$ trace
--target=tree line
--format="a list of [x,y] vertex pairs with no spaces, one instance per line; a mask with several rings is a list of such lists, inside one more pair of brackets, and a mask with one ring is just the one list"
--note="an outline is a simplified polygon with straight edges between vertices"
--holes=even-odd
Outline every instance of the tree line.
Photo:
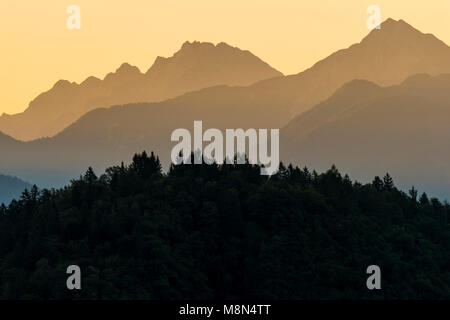
[[[450,233],[449,226],[450,206],[413,189],[406,193],[398,190],[389,174],[374,179],[372,183],[361,184],[340,173],[335,166],[323,173],[281,164],[278,174],[269,177],[260,175],[260,166],[228,164],[172,165],[167,173],[163,173],[157,155],[144,153],[134,155],[131,164],[111,167],[98,177],[91,168],[83,175],[62,189],[40,190],[35,186],[23,192],[21,198],[0,206],[0,299],[329,299],[450,299]],[[79,264],[82,275],[82,289],[70,291],[66,286],[66,267]],[[366,286],[366,267],[379,265],[382,273],[382,290],[368,290]]]

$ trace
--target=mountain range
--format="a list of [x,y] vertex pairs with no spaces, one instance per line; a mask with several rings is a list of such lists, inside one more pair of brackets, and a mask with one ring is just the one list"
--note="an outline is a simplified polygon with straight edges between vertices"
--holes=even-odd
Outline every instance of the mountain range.
[[[311,168],[323,169],[335,164],[356,179],[365,180],[389,171],[399,185],[407,189],[412,185],[426,189],[439,196],[448,197],[450,165],[448,142],[450,115],[447,103],[450,99],[450,77],[442,74],[450,73],[450,47],[432,35],[422,33],[403,21],[388,19],[381,25],[381,29],[374,29],[359,43],[335,53],[299,74],[283,76],[268,66],[263,80],[253,83],[257,77],[251,77],[226,85],[209,86],[203,82],[204,88],[199,90],[185,86],[182,94],[167,100],[162,96],[153,96],[153,103],[136,103],[110,107],[111,103],[81,115],[79,119],[52,137],[23,142],[5,135],[0,135],[1,160],[0,171],[16,175],[44,186],[61,186],[91,165],[97,172],[121,161],[129,161],[132,154],[143,150],[156,151],[167,168],[171,148],[170,135],[175,128],[186,128],[192,130],[193,120],[202,120],[205,128],[281,128],[281,160],[307,165]],[[146,101],[141,99],[128,101],[118,94],[120,103]],[[210,63],[211,67],[220,64],[220,59]],[[128,92],[125,88],[116,92]],[[193,46],[206,46],[198,43]]]

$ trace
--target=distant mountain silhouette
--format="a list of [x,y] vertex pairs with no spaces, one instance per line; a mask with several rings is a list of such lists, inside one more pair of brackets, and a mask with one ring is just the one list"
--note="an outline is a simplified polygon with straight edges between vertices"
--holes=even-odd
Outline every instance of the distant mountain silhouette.
[[390,18],[381,24],[381,29],[374,29],[359,43],[353,45],[346,49],[340,50],[320,61],[310,68],[298,74],[280,78],[264,80],[254,85],[260,91],[270,92],[276,97],[283,99],[291,98],[294,102],[293,113],[297,114],[305,111],[329,97],[332,93],[344,84],[355,79],[367,80],[383,86],[398,84],[413,74],[426,73],[432,75],[436,75],[450,72],[450,48],[443,42],[430,34],[423,34],[401,19],[397,21]]
[[13,115],[4,115],[0,117],[0,130],[17,139],[26,141],[57,134],[87,112],[98,107],[140,102],[159,102],[192,91],[217,85],[248,86],[248,94],[265,96],[272,100],[291,105],[290,112],[292,117],[310,108],[324,100],[345,83],[354,79],[361,79],[371,81],[379,85],[390,85],[397,84],[413,74],[424,73],[434,75],[450,72],[450,47],[432,35],[422,33],[402,20],[387,19],[379,29],[374,29],[359,43],[334,53],[303,72],[286,77],[249,52],[221,43],[215,46],[210,43],[186,42],[179,51],[169,58],[158,57],[152,67],[143,75],[138,68],[125,64],[102,80],[90,77],[80,84],[72,83],[62,80],[57,82],[52,89],[38,96],[24,113]]
[[22,192],[26,189],[30,189],[31,185],[15,177],[8,176],[0,174],[0,204],[5,203],[3,204],[8,205],[13,198],[19,198]]
[[249,52],[221,43],[214,45],[210,43],[186,42],[179,51],[169,58],[158,57],[150,69],[144,74],[140,72],[138,68],[125,63],[113,73],[109,73],[103,80],[93,77],[88,78],[80,84],[63,80],[58,81],[51,90],[41,94],[31,102],[29,106],[23,113],[12,115],[3,114],[0,118],[0,130],[17,139],[26,141],[48,136],[53,136],[75,121],[84,114],[95,108],[127,103],[160,101],[175,97],[184,93],[216,85],[249,85],[260,80],[283,75]]
[[355,80],[345,85],[326,101],[294,119],[281,130],[282,153],[286,161],[294,160],[296,164],[310,166],[319,170],[328,169],[333,163],[359,179],[365,181],[376,175],[382,175],[387,172],[391,173],[401,187],[406,188],[416,185],[431,191],[436,195],[448,198],[450,194],[450,135],[450,75],[431,76],[422,74],[410,77],[400,85],[383,88],[363,80]]
[[[156,103],[144,103],[96,109],[87,113],[73,124],[54,137],[25,142],[7,139],[9,146],[5,147],[0,143],[2,154],[0,161],[0,171],[5,170],[11,174],[19,175],[42,186],[60,186],[90,166],[97,170],[102,170],[106,167],[129,159],[129,155],[140,150],[156,150],[161,157],[166,169],[170,159],[170,150],[174,144],[170,140],[172,131],[178,128],[187,128],[192,130],[193,120],[202,120],[205,128],[237,128],[241,127],[268,128],[279,128],[289,120],[289,105],[285,105],[278,100],[271,100],[264,95],[254,95],[244,87],[217,86],[185,94],[176,98]],[[274,105],[278,106],[275,112]]]
[[[334,163],[362,182],[387,172],[392,174],[400,187],[408,188],[412,185],[429,191],[434,195],[447,197],[450,189],[450,124],[450,74],[433,77],[426,75],[417,75],[409,78],[400,85],[388,87],[381,87],[364,80],[355,80],[345,85],[327,100],[289,122],[281,131],[281,160],[322,170],[327,169]],[[127,105],[91,111],[61,133],[50,139],[42,139],[26,143],[9,139],[10,144],[0,163],[0,171],[22,176],[43,186],[61,185],[90,166],[99,171],[114,163],[128,160],[127,156],[138,150],[156,151],[167,169],[170,159],[170,151],[174,143],[170,142],[170,133],[177,128],[187,128],[192,130],[193,120],[203,119],[204,128],[276,128],[286,121],[287,107],[280,105],[279,113],[273,113],[271,108],[274,102],[260,97],[247,96],[246,88],[220,86],[191,93],[161,103]],[[220,100],[216,96],[222,96],[228,99]]]
[[[170,133],[177,128],[192,128],[193,120],[203,120],[204,128],[282,128],[282,159],[318,168],[328,167],[334,162],[346,172],[359,179],[371,179],[388,171],[396,178],[399,185],[407,187],[420,181],[425,188],[437,194],[443,194],[450,187],[444,178],[448,171],[448,124],[449,114],[445,104],[450,101],[448,77],[413,76],[400,85],[384,88],[378,85],[390,85],[403,81],[412,73],[426,71],[431,74],[450,71],[450,48],[431,35],[424,35],[404,22],[387,19],[380,30],[374,30],[359,44],[338,52],[299,75],[275,78],[244,87],[215,86],[188,93],[169,100],[155,103],[143,103],[93,110],[55,136],[26,143],[4,138],[6,146],[0,141],[1,158],[0,171],[20,176],[43,186],[60,186],[92,165],[98,172],[108,166],[128,160],[130,154],[144,150],[157,152],[166,166],[169,162],[169,152],[174,144],[170,142]],[[294,110],[312,109],[293,120]]]

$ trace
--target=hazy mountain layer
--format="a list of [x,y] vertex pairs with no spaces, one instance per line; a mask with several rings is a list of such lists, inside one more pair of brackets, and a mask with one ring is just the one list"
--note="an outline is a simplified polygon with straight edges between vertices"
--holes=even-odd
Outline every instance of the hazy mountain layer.
[[[223,130],[227,128],[279,128],[289,120],[289,104],[278,100],[271,100],[270,96],[253,94],[247,88],[218,86],[187,94],[164,102],[135,104],[94,110],[85,115],[76,122],[54,137],[27,142],[23,142],[5,138],[4,148],[0,138],[0,147],[3,152],[0,162],[0,171],[5,169],[9,173],[19,175],[42,186],[62,185],[91,165],[97,170],[104,170],[106,166],[128,160],[131,154],[145,150],[155,150],[162,158],[163,164],[167,166],[170,160],[170,151],[176,143],[170,141],[173,130],[183,128],[193,131],[194,120],[202,120],[204,128],[218,128]],[[277,105],[277,112],[274,111],[273,105]]]
[[383,86],[398,84],[411,75],[422,73],[436,75],[450,72],[450,48],[443,42],[430,34],[423,34],[402,20],[388,19],[382,23],[381,28],[372,30],[361,42],[346,49],[340,50],[320,61],[310,68],[296,75],[262,81],[254,85],[260,92],[265,91],[284,99],[288,97],[295,101],[292,112],[299,113],[305,111],[326,99],[336,90],[347,82],[356,79],[367,80]]
[[[363,80],[355,80],[345,85],[329,99],[292,121],[281,130],[281,159],[321,170],[337,165],[357,179],[364,181],[387,172],[391,173],[401,187],[407,188],[413,185],[443,197],[447,196],[450,185],[450,125],[450,75],[432,77],[425,75],[418,75],[410,78],[400,85],[384,88]],[[130,155],[141,150],[156,150],[166,168],[170,161],[170,150],[176,143],[170,141],[171,132],[178,128],[186,128],[193,132],[193,120],[203,120],[203,128],[278,128],[287,120],[289,105],[279,105],[279,113],[272,114],[271,107],[274,102],[262,97],[257,98],[247,95],[244,88],[216,87],[185,95],[165,102],[149,104],[140,104],[94,110],[53,138],[24,143],[9,139],[8,153],[2,158],[0,169],[43,185],[61,185],[91,165],[98,171],[114,163],[129,160]],[[216,96],[228,97],[224,101]]]
[[[193,120],[202,120],[205,128],[282,128],[292,117],[292,110],[320,100],[324,102],[290,122],[282,131],[282,159],[324,170],[334,163],[357,179],[370,179],[389,171],[403,188],[416,183],[437,194],[444,195],[449,186],[448,152],[449,120],[448,101],[450,101],[448,77],[414,76],[400,85],[383,88],[367,81],[354,79],[372,77],[374,81],[385,85],[398,82],[412,72],[425,69],[431,74],[447,70],[449,47],[431,35],[424,35],[404,22],[390,19],[383,23],[381,30],[374,30],[359,44],[333,55],[301,74],[265,81],[246,87],[217,86],[186,94],[173,99],[157,103],[144,103],[91,111],[53,138],[23,143],[0,135],[0,147],[3,152],[0,162],[0,171],[20,176],[43,186],[61,185],[82,172],[91,165],[98,171],[112,164],[128,160],[131,154],[144,150],[157,152],[166,166],[170,160],[169,153],[174,144],[170,140],[171,132],[179,127],[192,130]],[[339,82],[351,81],[337,91]],[[327,92],[336,92],[327,101]],[[341,76],[343,66],[347,66],[345,76]]]
[[8,205],[11,200],[15,198],[19,198],[21,194],[26,188],[30,189],[31,185],[15,177],[8,176],[0,174],[0,204],[4,203],[4,204]]
[[141,73],[138,68],[125,63],[113,73],[109,73],[103,80],[93,77],[88,78],[80,84],[63,80],[57,82],[52,89],[38,96],[23,113],[12,115],[3,114],[0,118],[0,131],[5,133],[17,139],[26,141],[57,134],[84,114],[95,108],[127,103],[160,101],[175,97],[184,93],[216,85],[249,85],[260,80],[283,75],[249,52],[232,47],[224,43],[220,43],[216,46],[210,43],[186,42],[179,51],[169,58],[158,57],[150,69],[145,73]]
[[387,19],[379,29],[375,29],[359,43],[334,53],[301,73],[285,77],[249,52],[221,43],[215,46],[209,43],[186,42],[181,49],[170,58],[157,58],[153,66],[144,74],[137,68],[124,63],[115,73],[110,73],[102,80],[92,77],[79,84],[62,81],[57,82],[51,90],[38,96],[23,114],[0,116],[0,130],[20,140],[31,140],[42,137],[55,135],[87,112],[95,108],[127,103],[160,101],[180,95],[187,92],[221,84],[244,86],[254,84],[248,91],[258,95],[270,95],[273,100],[292,101],[291,112],[292,116],[308,109],[328,98],[334,91],[347,82],[356,79],[368,80],[381,85],[390,85],[397,84],[413,74],[424,73],[434,75],[450,72],[450,47],[432,35],[422,33],[402,20]]
[[433,77],[426,75],[416,75],[404,81],[401,85],[382,88],[366,81],[356,80],[349,83],[336,92],[331,98],[291,121],[281,132],[284,159],[321,170],[328,168],[334,164],[361,180],[366,181],[376,175],[383,175],[386,171],[392,174],[401,187],[406,188],[415,185],[433,192],[437,195],[448,198],[450,194],[450,135],[450,74]]

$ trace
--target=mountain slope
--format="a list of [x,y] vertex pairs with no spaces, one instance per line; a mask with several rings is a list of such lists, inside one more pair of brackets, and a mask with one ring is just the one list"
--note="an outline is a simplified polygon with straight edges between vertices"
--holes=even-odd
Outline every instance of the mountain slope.
[[365,81],[354,81],[346,85],[326,101],[294,119],[281,130],[284,159],[321,170],[328,168],[334,164],[361,180],[365,181],[376,175],[382,175],[389,171],[396,179],[400,186],[406,189],[414,185],[427,189],[440,196],[448,198],[450,187],[450,112],[450,75],[442,75],[434,77],[427,75],[416,75],[404,81],[401,85],[382,88]]
[[4,203],[7,205],[13,199],[18,198],[25,189],[30,189],[31,185],[15,177],[8,176],[0,174],[0,204]]
[[[0,160],[0,171],[5,170],[9,173],[19,175],[42,186],[60,186],[77,176],[89,166],[93,166],[97,170],[103,170],[108,166],[128,160],[130,154],[144,150],[158,152],[166,168],[170,160],[170,150],[176,144],[170,141],[171,133],[177,128],[186,128],[192,131],[194,120],[202,120],[204,128],[218,128],[223,130],[227,128],[279,128],[289,120],[289,104],[271,100],[264,95],[254,95],[244,87],[217,86],[186,94],[163,102],[133,104],[96,109],[88,113],[60,133],[53,137],[27,142],[15,141],[14,145],[7,147]],[[278,105],[275,113],[273,105]]]
[[388,19],[381,24],[381,29],[374,29],[359,43],[334,53],[303,72],[287,77],[264,80],[254,85],[260,91],[267,91],[278,97],[290,97],[295,103],[292,110],[297,114],[307,110],[326,99],[336,90],[346,83],[355,79],[367,80],[383,86],[397,84],[413,74],[424,73],[435,75],[450,72],[450,48],[446,44],[430,34],[423,34],[402,20]]
[[62,80],[58,81],[52,89],[40,95],[30,103],[29,108],[22,113],[14,115],[1,115],[0,120],[0,130],[17,139],[26,141],[48,136],[53,136],[72,123],[85,113],[98,107],[108,107],[112,105],[139,102],[162,101],[192,91],[216,85],[249,85],[260,80],[283,75],[249,52],[232,47],[224,43],[214,45],[210,43],[186,42],[179,51],[169,58],[158,57],[153,65],[145,74],[140,72],[138,68],[125,63],[113,73],[109,73],[103,80],[93,77],[88,78],[80,84]]

